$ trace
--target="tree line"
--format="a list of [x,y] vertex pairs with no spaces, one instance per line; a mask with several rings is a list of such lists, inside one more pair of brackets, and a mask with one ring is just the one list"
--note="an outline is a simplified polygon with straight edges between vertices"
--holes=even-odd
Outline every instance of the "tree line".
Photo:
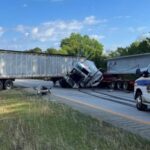
[[[115,51],[111,51],[107,54],[104,54],[104,46],[97,40],[93,38],[91,38],[87,35],[83,35],[76,33],[72,33],[70,36],[70,37],[63,39],[62,40],[60,44],[60,49],[50,48],[48,48],[45,52],[45,53],[50,54],[59,54],[63,55],[63,54],[75,56],[80,56],[88,58],[90,60],[94,61],[97,67],[100,68],[106,69],[107,59],[110,58],[122,56],[132,55],[136,54],[149,53],[150,51],[150,38],[146,38],[140,41],[135,41],[130,45],[124,48],[122,47],[118,47]],[[37,47],[33,49],[27,50],[27,52],[31,52],[40,53],[42,52],[42,49]]]
[[109,57],[115,57],[122,56],[133,55],[137,54],[150,53],[150,38],[145,38],[145,39],[137,41],[135,41],[130,45],[124,48],[122,47],[118,47],[117,50],[113,51],[112,50],[109,54]]

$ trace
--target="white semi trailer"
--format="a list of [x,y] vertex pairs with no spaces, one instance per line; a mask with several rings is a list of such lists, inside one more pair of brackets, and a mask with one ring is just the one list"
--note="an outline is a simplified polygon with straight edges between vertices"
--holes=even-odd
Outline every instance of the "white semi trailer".
[[63,87],[80,87],[78,86],[84,87],[95,86],[99,84],[101,80],[100,80],[102,77],[102,73],[97,69],[95,65],[92,61],[84,60],[84,58],[65,55],[51,55],[43,53],[39,54],[37,53],[33,53],[16,51],[0,50],[0,90],[5,89],[11,89],[13,86],[13,81],[16,79],[45,79],[53,81],[54,83],[58,80],[60,81],[60,85]]
[[[51,80],[54,82],[61,79],[62,77],[66,75],[66,73],[72,70],[74,62],[78,62],[79,58],[71,56],[65,55],[50,55],[42,53],[41,54],[24,52],[16,51],[0,50],[0,90],[5,89],[11,89],[13,86],[13,81],[16,79],[44,79]],[[81,61],[84,58],[80,58]]]
[[107,64],[107,70],[104,74],[103,72],[103,79],[101,83],[101,85],[103,85],[109,87],[113,89],[117,89],[122,90],[120,89],[127,90],[133,90],[134,88],[134,84],[136,79],[139,77],[141,71],[142,73],[147,68],[150,63],[150,53],[144,53],[146,54],[141,54],[126,56],[118,57],[110,59],[108,59]]

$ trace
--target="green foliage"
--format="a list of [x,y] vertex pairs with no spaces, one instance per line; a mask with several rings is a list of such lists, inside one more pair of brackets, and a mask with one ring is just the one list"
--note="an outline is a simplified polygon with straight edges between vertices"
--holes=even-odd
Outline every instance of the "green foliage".
[[88,59],[93,60],[99,68],[100,66],[100,57],[102,56],[103,50],[103,45],[96,40],[89,37],[90,36],[85,35],[83,36],[79,34],[74,33],[73,32],[69,38],[66,38],[61,41],[61,46],[60,44],[61,49],[61,53],[66,54],[77,56],[89,57],[88,58]]
[[113,51],[109,53],[109,57],[125,56],[128,55],[140,54],[145,53],[150,53],[150,38],[147,38],[141,41],[136,41],[132,43],[129,47],[121,48],[120,47],[115,51]]
[[42,51],[42,49],[38,47],[25,51],[28,52],[37,53],[41,53]]
[[46,51],[46,53],[51,54],[58,54],[60,52],[54,48],[48,48]]
[[104,55],[98,57],[96,57],[98,58],[94,60],[96,64],[99,68],[99,69],[103,69],[101,70],[105,71],[107,70],[107,59],[108,57]]

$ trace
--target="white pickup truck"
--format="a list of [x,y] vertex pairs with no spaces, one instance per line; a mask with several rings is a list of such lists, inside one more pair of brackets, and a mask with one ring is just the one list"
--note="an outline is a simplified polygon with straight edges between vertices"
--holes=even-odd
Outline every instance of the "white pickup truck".
[[136,106],[138,110],[142,111],[146,110],[149,105],[150,107],[150,65],[149,65],[147,70],[143,72],[143,76],[139,78],[135,81],[134,92],[134,97],[136,101]]

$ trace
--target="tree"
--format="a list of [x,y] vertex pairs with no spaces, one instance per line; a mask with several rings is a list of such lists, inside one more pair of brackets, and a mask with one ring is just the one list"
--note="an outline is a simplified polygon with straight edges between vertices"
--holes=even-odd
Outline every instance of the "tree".
[[51,54],[59,54],[59,51],[54,48],[48,48],[46,51],[46,53]]
[[146,39],[141,42],[140,41],[139,47],[139,51],[137,51],[141,54],[142,53],[149,53],[150,51],[150,38],[146,38]]
[[117,50],[109,53],[109,57],[124,56],[128,55],[132,55],[146,53],[150,53],[150,38],[146,38],[141,41],[137,41],[133,42],[130,46],[123,48],[117,48]]
[[132,43],[128,48],[128,55],[132,55],[140,53],[139,52],[139,46],[140,42],[138,41],[136,41]]
[[42,49],[38,47],[34,48],[26,51],[28,52],[37,53],[41,53],[42,51]]
[[96,40],[89,37],[90,36],[85,35],[83,36],[79,34],[74,33],[73,32],[69,38],[66,38],[62,40],[60,45],[61,49],[61,53],[66,54],[77,56],[89,57],[88,58],[88,59],[93,60],[99,68],[100,66],[100,57],[102,56],[103,50],[103,45]]

